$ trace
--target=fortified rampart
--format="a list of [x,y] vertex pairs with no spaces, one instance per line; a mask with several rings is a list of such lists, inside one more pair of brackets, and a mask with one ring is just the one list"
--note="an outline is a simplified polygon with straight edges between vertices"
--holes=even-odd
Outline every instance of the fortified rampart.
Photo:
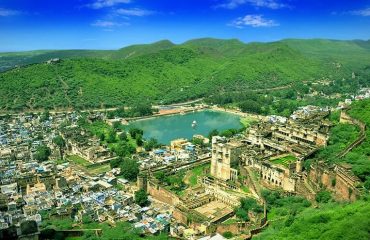
[[356,125],[360,128],[360,134],[357,139],[348,146],[341,152],[336,156],[340,158],[343,157],[349,152],[353,149],[361,144],[366,138],[366,125],[362,122],[357,119],[355,119],[353,118],[344,111],[341,111],[340,120],[341,123],[347,123],[351,124]]
[[157,200],[164,203],[174,206],[175,206],[182,202],[181,201],[178,196],[171,192],[167,190],[159,184],[152,179],[149,179],[147,182],[147,193]]
[[323,187],[333,192],[335,200],[354,201],[361,195],[360,190],[356,187],[359,183],[359,179],[351,173],[351,167],[347,164],[328,166],[322,162],[318,162],[318,163],[311,165],[311,169],[309,175],[309,179],[313,186],[318,190]]

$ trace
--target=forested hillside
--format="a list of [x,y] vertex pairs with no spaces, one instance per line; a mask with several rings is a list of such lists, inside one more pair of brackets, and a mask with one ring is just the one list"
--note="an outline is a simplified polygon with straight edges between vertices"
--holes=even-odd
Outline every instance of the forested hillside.
[[288,217],[284,217],[271,221],[270,226],[260,234],[252,238],[255,239],[267,240],[271,239],[278,240],[282,239],[287,240],[330,239],[346,239],[367,240],[370,236],[370,206],[368,196],[364,200],[360,200],[350,204],[340,203],[326,203],[320,204],[318,208],[307,208],[298,214],[288,206],[279,208],[281,212],[291,213]]
[[[152,44],[131,46],[115,51],[92,51],[88,50],[68,51],[41,51],[12,54],[12,53],[1,54],[0,63],[4,68],[4,63],[14,62],[18,64],[39,63],[9,70],[0,74],[0,111],[32,109],[77,108],[94,108],[120,106],[144,100],[153,103],[170,103],[208,96],[221,92],[261,89],[283,86],[298,82],[312,82],[324,79],[350,79],[354,71],[359,78],[370,79],[370,50],[368,42],[360,41],[300,40],[287,40],[271,43],[257,43],[245,44],[237,40],[198,39],[189,41],[178,46],[168,41],[162,41]],[[61,62],[50,64],[43,62],[51,58],[62,58]]]

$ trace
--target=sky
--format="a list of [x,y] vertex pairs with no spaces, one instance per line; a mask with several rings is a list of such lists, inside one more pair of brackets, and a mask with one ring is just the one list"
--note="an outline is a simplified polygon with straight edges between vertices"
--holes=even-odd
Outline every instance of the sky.
[[208,37],[225,39],[236,38],[244,42],[253,42],[258,41],[267,42],[290,38],[360,39],[370,40],[370,0],[0,0],[0,51],[17,51],[47,49],[116,49],[133,44],[150,43],[160,40],[167,39],[175,43],[181,43],[190,39]]

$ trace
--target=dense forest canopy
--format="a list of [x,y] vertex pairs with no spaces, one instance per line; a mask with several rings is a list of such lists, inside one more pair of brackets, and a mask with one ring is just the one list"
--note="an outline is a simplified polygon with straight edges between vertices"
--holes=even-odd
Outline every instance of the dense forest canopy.
[[[353,72],[367,85],[370,74],[370,43],[365,41],[300,40],[286,40],[270,43],[255,43],[245,44],[237,40],[196,39],[177,46],[169,41],[161,41],[153,44],[137,45],[113,51],[68,50],[62,51],[38,51],[18,53],[0,53],[0,66],[2,70],[13,68],[0,74],[0,111],[33,109],[94,108],[128,105],[143,100],[153,103],[169,103],[210,96],[216,93],[235,91],[273,88],[299,82],[312,82],[324,79],[335,80],[350,79]],[[61,58],[60,62],[48,64],[44,62],[52,58]],[[26,65],[15,69],[14,65]]]

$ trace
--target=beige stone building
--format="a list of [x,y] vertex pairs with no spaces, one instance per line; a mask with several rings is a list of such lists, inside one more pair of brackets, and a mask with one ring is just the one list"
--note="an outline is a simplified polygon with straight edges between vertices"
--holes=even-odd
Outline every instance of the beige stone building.
[[232,142],[227,142],[225,138],[217,136],[212,137],[212,147],[211,170],[211,175],[216,178],[223,180],[231,180],[233,181],[237,180],[238,172],[236,168],[238,166],[240,158],[242,147],[243,149],[244,144],[238,141]]

